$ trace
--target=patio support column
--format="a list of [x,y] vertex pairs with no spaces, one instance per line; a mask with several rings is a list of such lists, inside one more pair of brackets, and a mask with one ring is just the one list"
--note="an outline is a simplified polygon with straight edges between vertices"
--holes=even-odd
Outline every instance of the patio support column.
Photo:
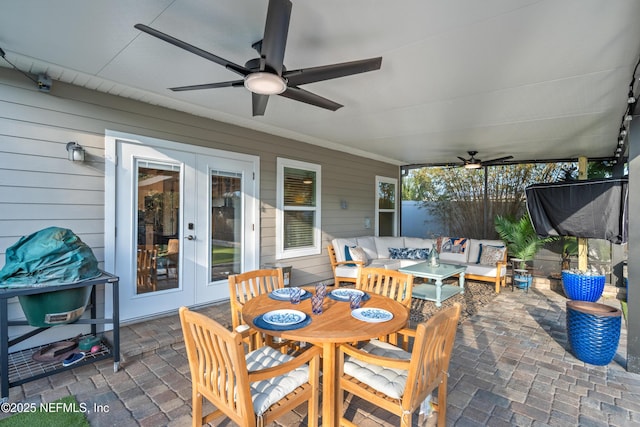
[[[610,244],[611,248],[611,262],[612,266],[611,283],[612,286],[620,288],[624,288],[624,266],[627,258],[626,249],[627,249],[626,245]],[[623,162],[619,162],[614,166],[612,174],[614,178],[621,178],[624,176],[625,166]]]
[[628,167],[629,175],[629,201],[628,205],[629,215],[628,263],[627,267],[628,283],[628,291],[627,300],[628,304],[627,331],[627,371],[634,373],[640,373],[640,216],[634,213],[640,212],[640,116],[634,115],[628,135],[629,147]]
[[[585,238],[577,238],[578,250],[578,268],[583,271],[586,271],[588,267],[588,240]],[[582,156],[578,160],[578,180],[586,180],[588,176],[588,166],[587,157]]]

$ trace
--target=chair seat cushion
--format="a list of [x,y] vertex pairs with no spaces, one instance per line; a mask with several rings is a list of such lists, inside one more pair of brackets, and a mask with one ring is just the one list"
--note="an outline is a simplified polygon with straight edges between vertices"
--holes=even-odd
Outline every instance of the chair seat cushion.
[[[268,410],[269,407],[300,386],[309,381],[309,369],[306,364],[293,370],[286,374],[265,380],[254,382],[250,384],[251,394],[255,413],[259,416]],[[255,371],[279,365],[294,358],[268,346],[264,346],[246,355],[247,368],[249,372]]]
[[[498,272],[496,265],[469,264],[466,264],[467,268],[465,274],[469,275],[474,274],[472,275],[477,275],[491,277],[496,277]],[[500,273],[500,276],[505,276],[506,270],[503,266]]]
[[335,272],[336,276],[340,277],[349,278],[357,278],[358,271],[358,267],[352,267],[345,265],[340,265],[335,268]]
[[[370,364],[359,360],[353,357],[346,357],[344,364],[344,372],[365,384],[387,395],[392,398],[400,399],[404,391],[407,379],[408,371],[388,368]],[[391,344],[375,340],[370,340],[361,350],[374,355],[405,360],[410,360],[411,354]]]
[[391,270],[396,270],[401,267],[401,262],[404,260],[394,260],[386,258],[379,258],[371,261],[368,267],[375,268],[383,268]]

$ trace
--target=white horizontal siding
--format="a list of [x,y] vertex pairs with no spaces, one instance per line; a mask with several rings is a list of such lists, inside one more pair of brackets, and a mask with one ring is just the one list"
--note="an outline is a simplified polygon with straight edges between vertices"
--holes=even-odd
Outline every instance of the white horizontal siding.
[[[330,150],[317,146],[174,111],[54,81],[51,94],[41,93],[19,73],[0,67],[0,258],[0,265],[4,265],[4,253],[19,237],[45,227],[54,225],[72,229],[92,248],[100,262],[104,262],[104,138],[106,129],[235,152],[260,156],[261,222],[261,264],[275,262],[276,157],[281,157],[320,164],[322,168],[322,227],[323,251],[321,255],[285,260],[293,269],[293,284],[299,285],[332,278],[325,245],[334,237],[373,234],[373,229],[364,229],[364,217],[370,217],[373,224],[375,211],[375,175],[398,177],[398,166]],[[87,161],[81,164],[69,162],[65,148],[68,141],[76,141],[87,150]],[[340,200],[347,200],[348,209],[340,209]]]

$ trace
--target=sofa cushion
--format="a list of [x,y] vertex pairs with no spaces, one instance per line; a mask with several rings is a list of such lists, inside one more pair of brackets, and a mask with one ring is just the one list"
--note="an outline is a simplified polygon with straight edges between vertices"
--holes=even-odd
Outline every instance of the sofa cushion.
[[407,259],[418,260],[416,259],[424,260],[428,259],[430,251],[426,248],[389,248],[390,258],[393,259]]
[[431,248],[434,242],[432,239],[426,239],[414,237],[404,237],[404,244],[406,247],[413,248]]
[[415,260],[404,259],[400,260],[397,260],[400,264],[398,268],[403,268],[407,267],[420,263],[425,262],[425,260]]
[[[480,264],[470,263],[471,264],[466,264],[467,268],[465,272],[466,275],[477,275],[482,276],[491,277],[495,278],[497,274],[497,267],[494,265],[484,265]],[[500,276],[504,276],[506,273],[506,267],[502,265]]]
[[337,277],[356,278],[357,278],[359,268],[357,267],[352,267],[345,265],[338,265],[335,269],[335,273]]
[[405,247],[403,237],[376,237],[375,240],[378,257],[376,258],[390,258],[389,247],[396,248]]
[[480,245],[480,255],[479,264],[488,265],[496,265],[497,262],[503,260],[506,249],[505,247],[499,247],[487,245]]
[[347,238],[337,238],[332,240],[332,244],[335,252],[336,257],[336,261],[341,262],[346,261],[345,256],[345,246],[352,247],[357,245],[356,239],[352,238],[351,239]]
[[357,240],[357,246],[362,248],[366,254],[368,259],[371,260],[379,258],[378,253],[376,248],[375,237],[373,236],[365,236],[363,237],[359,237],[355,240]]
[[368,267],[373,268],[382,268],[390,270],[396,270],[404,266],[402,263],[405,260],[395,260],[387,258],[381,258],[372,260]]

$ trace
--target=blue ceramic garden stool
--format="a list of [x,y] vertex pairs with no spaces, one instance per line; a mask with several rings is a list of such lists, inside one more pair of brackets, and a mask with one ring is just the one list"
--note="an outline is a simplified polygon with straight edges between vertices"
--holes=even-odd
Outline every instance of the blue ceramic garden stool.
[[583,362],[595,365],[606,365],[610,363],[617,351],[621,328],[621,310],[604,304],[581,301],[566,301],[566,320],[568,341],[575,357]]

